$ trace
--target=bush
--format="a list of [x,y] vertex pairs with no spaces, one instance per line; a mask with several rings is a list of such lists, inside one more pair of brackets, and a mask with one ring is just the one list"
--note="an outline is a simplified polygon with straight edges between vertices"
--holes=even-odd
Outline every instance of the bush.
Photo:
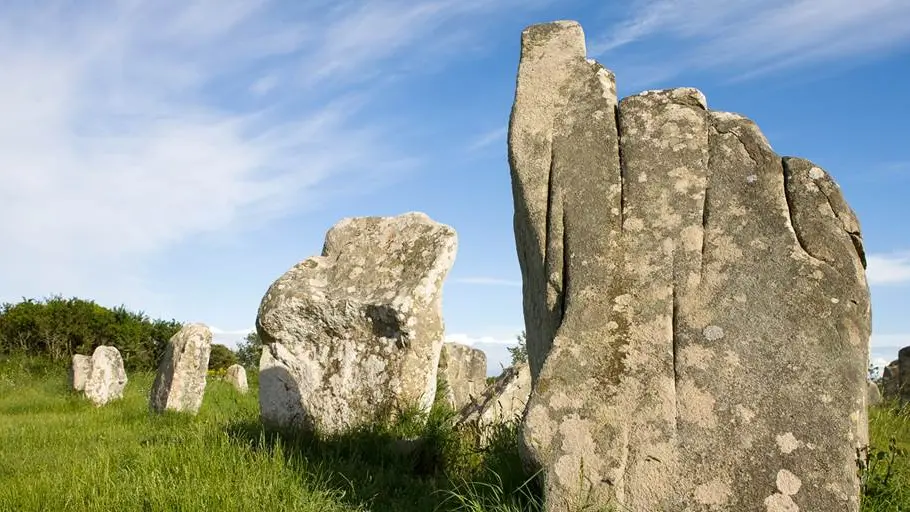
[[208,370],[222,370],[238,362],[237,355],[226,346],[221,344],[212,344],[208,365]]
[[119,350],[128,370],[154,369],[168,340],[183,326],[177,321],[152,320],[141,312],[133,312],[122,306],[109,309],[90,301],[76,298],[65,299],[60,296],[54,296],[43,301],[28,299],[16,304],[3,303],[0,307],[0,354],[17,353],[38,356],[47,356],[56,364],[69,364],[72,355],[78,353],[89,355],[100,345],[114,346]]

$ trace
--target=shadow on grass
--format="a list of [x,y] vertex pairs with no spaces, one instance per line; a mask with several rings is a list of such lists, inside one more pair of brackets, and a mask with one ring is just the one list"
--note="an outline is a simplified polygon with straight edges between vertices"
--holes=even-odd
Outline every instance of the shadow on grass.
[[525,473],[518,453],[516,425],[504,425],[494,430],[486,447],[480,446],[477,428],[453,426],[453,413],[437,404],[429,414],[404,413],[395,422],[383,422],[342,435],[324,437],[297,430],[267,428],[257,421],[242,421],[229,424],[226,432],[231,438],[256,450],[280,453],[294,469],[323,477],[330,487],[342,492],[346,504],[372,511],[453,511],[457,510],[511,512],[539,510],[539,490],[535,480]]

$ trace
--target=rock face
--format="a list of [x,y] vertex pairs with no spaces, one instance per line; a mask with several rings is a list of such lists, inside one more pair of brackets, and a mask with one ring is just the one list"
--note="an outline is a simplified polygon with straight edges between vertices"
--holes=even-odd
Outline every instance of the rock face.
[[482,350],[476,349],[457,343],[444,343],[441,351],[438,370],[439,374],[446,382],[446,399],[453,408],[458,410],[470,403],[473,397],[479,396],[486,389],[486,376],[487,366],[486,355]]
[[78,391],[83,391],[85,388],[85,384],[91,372],[91,357],[77,354],[72,356],[72,362],[70,372],[70,380],[73,390]]
[[710,111],[701,92],[688,88],[646,92],[617,101],[613,74],[585,56],[584,32],[576,22],[557,22],[529,27],[524,33],[509,135],[517,248],[523,276],[527,345],[534,386],[523,424],[524,457],[543,470],[546,508],[550,512],[614,506],[630,511],[707,510],[858,510],[859,486],[854,451],[866,438],[866,369],[870,307],[859,224],[830,175],[807,160],[778,157],[753,122],[737,114]]
[[881,391],[876,383],[870,380],[871,381],[867,381],[867,406],[872,406],[880,404],[882,401],[882,395]]
[[501,375],[476,399],[462,409],[460,414],[462,423],[473,423],[480,427],[482,433],[487,434],[490,426],[508,422],[521,420],[531,389],[531,375],[529,366],[524,363],[505,369]]
[[150,409],[158,413],[168,410],[196,414],[201,406],[205,391],[208,366],[211,349],[212,333],[206,325],[196,323],[183,326],[169,341],[160,362],[150,396]]
[[124,389],[128,380],[124,369],[123,360],[117,348],[110,346],[99,346],[94,350],[90,363],[91,367],[87,379],[84,384],[84,395],[97,406],[102,406],[113,400],[122,398]]
[[899,398],[900,382],[900,368],[899,361],[895,360],[884,368],[882,377],[883,397],[887,400],[895,400]]
[[899,349],[897,362],[898,362],[898,373],[897,377],[898,385],[897,395],[902,403],[906,403],[910,402],[910,346]]
[[336,433],[374,420],[377,416],[415,405],[428,411],[435,396],[437,369],[444,332],[441,305],[443,282],[454,261],[457,243],[455,230],[420,213],[409,213],[394,217],[365,217],[344,219],[328,231],[321,256],[311,257],[299,263],[273,283],[261,301],[256,328],[264,344],[260,361],[259,396],[261,415],[266,423]]
[[246,394],[248,391],[248,386],[246,372],[244,367],[238,364],[234,364],[227,368],[225,376],[226,381],[232,385],[236,390],[242,394]]

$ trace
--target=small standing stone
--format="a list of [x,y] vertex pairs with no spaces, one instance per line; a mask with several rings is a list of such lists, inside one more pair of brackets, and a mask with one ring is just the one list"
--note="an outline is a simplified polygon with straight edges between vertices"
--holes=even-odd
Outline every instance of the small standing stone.
[[123,391],[128,380],[125,371],[121,355],[115,347],[109,346],[100,346],[95,349],[91,358],[89,375],[84,384],[84,395],[97,406],[102,406],[113,400],[123,398]]
[[248,391],[248,386],[245,368],[237,363],[227,368],[225,378],[236,390],[242,394],[246,394]]
[[70,372],[70,381],[74,391],[84,391],[86,382],[91,371],[91,357],[78,354],[72,355],[72,362]]
[[482,442],[485,443],[493,426],[514,421],[521,421],[531,390],[531,378],[530,367],[526,362],[505,369],[501,375],[478,397],[460,411],[461,424],[474,424],[480,428]]
[[446,383],[446,399],[451,406],[457,410],[470,403],[472,398],[480,395],[486,387],[486,371],[487,367],[486,354],[481,350],[464,345],[450,342],[443,345],[440,357],[439,368],[439,374]]
[[882,395],[880,390],[877,384],[871,380],[867,382],[867,406],[872,406],[880,404],[882,401]]
[[171,410],[196,414],[201,406],[205,389],[208,364],[211,349],[212,333],[206,325],[197,323],[185,326],[170,339],[158,368],[150,398],[150,408],[156,412]]
[[893,400],[898,399],[900,383],[900,376],[899,361],[895,360],[884,368],[882,379],[883,391],[883,398],[886,400]]

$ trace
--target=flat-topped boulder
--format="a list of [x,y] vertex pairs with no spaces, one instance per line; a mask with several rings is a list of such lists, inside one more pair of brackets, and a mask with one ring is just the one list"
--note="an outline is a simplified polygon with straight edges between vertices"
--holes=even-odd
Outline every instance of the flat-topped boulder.
[[74,354],[72,358],[71,366],[69,375],[71,386],[74,391],[84,391],[86,381],[88,380],[91,370],[91,357],[78,354]]
[[867,442],[866,371],[871,309],[859,223],[831,176],[812,161],[776,155],[755,123],[742,115],[709,110],[704,94],[693,88],[648,91],[618,101],[613,73],[586,56],[584,33],[577,23],[565,21],[531,26],[523,32],[516,92],[509,126],[509,154],[515,206],[514,230],[522,274],[528,355],[534,384],[523,425],[524,454],[531,465],[542,470],[547,512],[614,507],[624,510],[858,511],[860,503],[855,451]]
[[409,213],[393,217],[364,217],[343,219],[327,232],[322,254],[299,262],[270,286],[261,303],[255,325],[264,345],[260,362],[259,397],[262,420],[269,424],[313,429],[326,433],[342,432],[405,408],[429,410],[435,395],[438,362],[445,332],[441,308],[443,282],[455,259],[457,240],[455,230],[420,213]]

